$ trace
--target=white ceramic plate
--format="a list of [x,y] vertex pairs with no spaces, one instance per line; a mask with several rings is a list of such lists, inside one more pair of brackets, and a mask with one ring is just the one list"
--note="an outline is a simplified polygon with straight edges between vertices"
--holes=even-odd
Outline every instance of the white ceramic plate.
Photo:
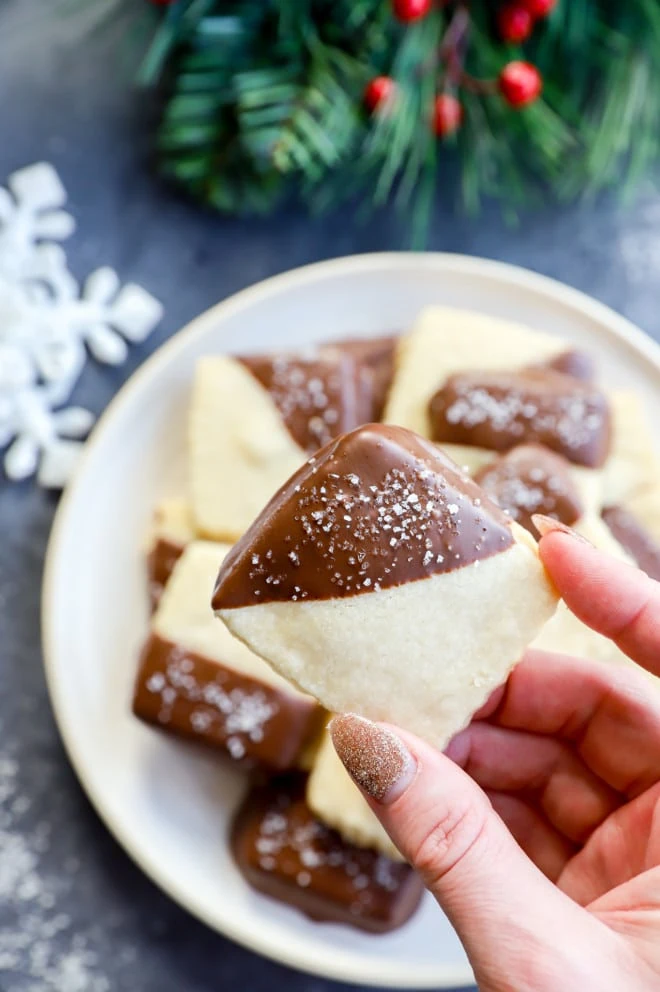
[[183,486],[186,409],[194,364],[201,355],[224,350],[269,350],[357,334],[368,336],[408,327],[425,304],[442,303],[480,310],[555,333],[598,354],[604,379],[616,385],[633,386],[645,397],[652,422],[660,423],[660,347],[619,316],[578,292],[527,271],[484,260],[448,255],[381,254],[339,259],[278,276],[241,293],[203,314],[150,358],[112,402],[90,440],[75,480],[62,500],[48,549],[43,597],[44,648],[48,681],[55,713],[69,756],[86,791],[111,831],[144,871],[178,902],[210,926],[258,952],[308,972],[352,982],[404,988],[447,988],[472,984],[470,968],[452,928],[429,897],[410,923],[390,936],[369,936],[338,925],[319,925],[249,889],[234,868],[225,840],[229,818],[243,788],[242,777],[196,750],[146,728],[130,716],[129,703],[137,653],[148,625],[142,545],[155,501]]

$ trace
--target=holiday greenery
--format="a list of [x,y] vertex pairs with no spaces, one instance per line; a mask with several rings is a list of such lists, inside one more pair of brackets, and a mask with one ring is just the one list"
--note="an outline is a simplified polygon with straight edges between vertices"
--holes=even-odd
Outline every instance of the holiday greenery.
[[658,158],[660,149],[660,6],[656,0],[524,0],[459,2],[420,0],[150,0],[155,32],[140,74],[143,84],[158,85],[165,101],[157,144],[161,171],[215,208],[227,212],[270,212],[288,196],[297,196],[319,210],[356,197],[377,206],[392,201],[410,216],[415,244],[422,243],[434,195],[456,187],[446,181],[448,165],[458,163],[463,202],[474,211],[484,196],[496,196],[512,209],[529,193],[567,198],[636,177]]

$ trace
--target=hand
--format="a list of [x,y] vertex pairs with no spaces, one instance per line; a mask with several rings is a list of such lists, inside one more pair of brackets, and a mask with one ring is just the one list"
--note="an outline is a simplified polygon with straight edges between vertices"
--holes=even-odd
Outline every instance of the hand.
[[[660,987],[660,692],[642,671],[531,651],[470,725],[453,740],[444,756],[408,733],[350,716],[336,717],[331,726],[337,750],[395,843],[420,873],[457,930],[483,992],[656,992]],[[660,675],[660,585],[634,569],[603,555],[573,534],[555,530],[540,540],[541,557],[570,609],[588,625],[614,640],[629,656],[651,672]]]

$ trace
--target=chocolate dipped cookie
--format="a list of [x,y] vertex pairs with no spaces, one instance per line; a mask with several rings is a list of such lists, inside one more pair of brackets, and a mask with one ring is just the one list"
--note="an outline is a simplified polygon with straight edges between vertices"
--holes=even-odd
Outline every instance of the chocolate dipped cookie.
[[534,539],[511,519],[443,453],[426,440],[402,428],[370,424],[340,437],[311,458],[280,490],[223,562],[213,597],[213,608],[234,634],[332,712],[354,711],[370,718],[391,720],[442,747],[501,682],[555,609],[557,597],[538,558]]
[[133,712],[144,721],[170,733],[197,741],[245,764],[281,770],[295,766],[323,725],[324,715],[314,699],[298,691],[226,630],[214,617],[208,603],[217,569],[229,547],[197,540],[186,547],[176,564],[152,620],[151,630],[142,650],[134,691]]
[[204,358],[197,364],[190,413],[190,486],[193,512],[198,532],[211,539],[232,541],[240,536],[273,493],[313,452],[339,434],[369,419],[372,407],[372,381],[350,355],[339,353],[308,358],[282,355],[244,357],[216,356]]
[[237,812],[231,830],[231,848],[239,869],[251,886],[268,896],[293,907],[316,921],[341,923],[375,933],[390,932],[406,922],[418,906],[424,891],[421,880],[407,864],[393,860],[381,853],[351,844],[317,818],[306,803],[304,777],[289,776],[252,789]]

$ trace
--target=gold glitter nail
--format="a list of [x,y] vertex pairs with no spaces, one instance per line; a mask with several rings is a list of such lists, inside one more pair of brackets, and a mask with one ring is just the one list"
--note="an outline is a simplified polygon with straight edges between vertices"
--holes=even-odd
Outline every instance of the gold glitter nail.
[[415,776],[416,762],[408,749],[393,732],[362,717],[350,713],[334,717],[330,725],[330,732],[336,751],[349,773],[362,790],[379,802],[387,804],[398,798]]

